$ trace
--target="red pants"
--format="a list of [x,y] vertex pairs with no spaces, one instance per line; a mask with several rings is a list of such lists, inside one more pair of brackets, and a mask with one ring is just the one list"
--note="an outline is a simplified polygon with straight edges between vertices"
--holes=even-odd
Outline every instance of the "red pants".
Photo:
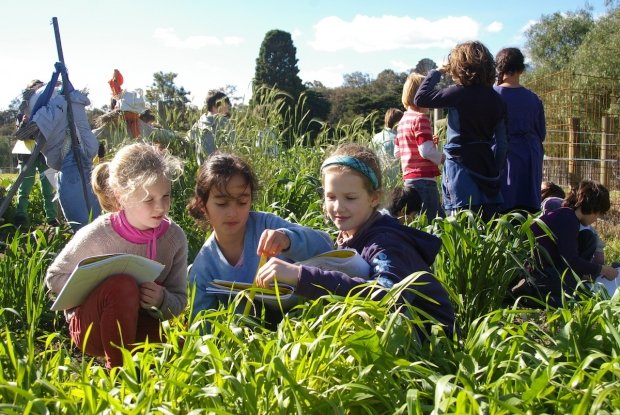
[[[107,368],[122,366],[122,354],[117,346],[129,347],[137,342],[144,342],[147,338],[151,342],[161,342],[160,327],[160,321],[149,315],[145,310],[140,307],[139,297],[140,293],[139,288],[133,277],[126,275],[115,275],[108,278],[93,291],[82,305],[77,308],[69,323],[70,335],[77,346],[86,353],[93,356],[105,356]],[[88,329],[92,325],[87,338]]]
[[128,131],[132,138],[138,138],[141,132],[140,129],[139,118],[139,114],[131,112],[125,111],[123,113],[127,126]]

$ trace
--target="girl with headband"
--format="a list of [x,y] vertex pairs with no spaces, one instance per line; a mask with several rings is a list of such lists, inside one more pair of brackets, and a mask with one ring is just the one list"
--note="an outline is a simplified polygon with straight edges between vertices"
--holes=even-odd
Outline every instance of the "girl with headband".
[[368,148],[353,144],[340,146],[322,165],[321,172],[324,191],[324,210],[339,231],[337,242],[339,248],[355,249],[370,265],[370,274],[367,278],[351,277],[341,272],[325,270],[310,266],[287,263],[277,258],[272,258],[259,270],[256,280],[258,287],[268,287],[275,280],[296,286],[296,294],[313,299],[330,293],[342,296],[360,291],[370,281],[376,281],[371,295],[373,299],[379,298],[412,273],[426,271],[415,280],[410,290],[403,291],[401,300],[409,303],[422,312],[427,334],[432,323],[440,323],[448,334],[453,332],[455,318],[453,308],[446,291],[429,271],[441,244],[438,238],[419,230],[402,225],[397,219],[378,211],[381,195],[381,173],[377,156]]

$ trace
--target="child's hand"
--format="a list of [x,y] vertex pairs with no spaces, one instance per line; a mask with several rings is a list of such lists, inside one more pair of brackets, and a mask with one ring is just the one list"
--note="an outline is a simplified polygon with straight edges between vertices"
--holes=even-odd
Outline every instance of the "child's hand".
[[601,274],[608,280],[613,281],[618,275],[618,270],[615,268],[609,266],[603,265],[601,270]]
[[286,262],[278,258],[271,258],[264,266],[260,268],[256,276],[256,280],[255,282],[258,287],[267,288],[272,285],[276,277],[278,282],[296,286],[299,278],[300,266]]
[[290,240],[284,232],[276,230],[266,229],[262,234],[260,238],[257,250],[257,255],[270,257],[275,256],[290,248]]
[[164,288],[154,282],[145,282],[140,285],[140,299],[141,307],[146,309],[150,309],[152,307],[159,308],[163,302],[164,296]]
[[432,136],[432,141],[435,146],[437,146],[439,143],[439,136],[435,135]]

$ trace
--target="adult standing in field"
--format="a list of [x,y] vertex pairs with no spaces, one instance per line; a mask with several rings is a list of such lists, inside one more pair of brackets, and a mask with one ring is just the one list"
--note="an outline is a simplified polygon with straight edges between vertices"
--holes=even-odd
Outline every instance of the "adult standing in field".
[[[493,56],[480,41],[471,41],[459,44],[452,49],[447,62],[440,70],[430,70],[415,95],[414,104],[426,108],[447,108],[447,143],[443,148],[445,159],[442,181],[443,203],[447,213],[452,214],[461,209],[470,209],[479,213],[484,220],[490,220],[499,209],[502,202],[500,176],[505,164],[507,147],[506,136],[506,107],[502,99],[493,89],[495,81],[495,68]],[[455,84],[442,89],[435,89],[443,73],[450,74]]]
[[[49,179],[55,180],[56,171],[48,167],[45,161],[43,154],[39,153],[37,159],[24,178],[17,191],[17,203],[13,222],[16,227],[24,226],[28,224],[28,217],[29,197],[35,182],[35,173],[39,172],[39,178],[43,200],[43,205],[47,223],[52,226],[58,226],[56,204],[54,200],[56,192],[54,185]],[[22,101],[19,108],[20,113],[18,116],[18,128],[27,124],[31,115],[30,100],[37,90],[45,85],[43,82],[37,79],[30,82],[22,94]],[[35,139],[31,137],[22,140],[18,140],[11,153],[16,154],[18,161],[18,173],[22,173],[35,145]]]
[[205,104],[207,112],[202,115],[191,128],[188,134],[189,141],[195,145],[199,165],[202,159],[207,157],[215,152],[217,148],[226,143],[234,141],[234,130],[232,125],[229,120],[231,105],[229,98],[224,92],[216,90],[209,90]]
[[394,183],[398,178],[400,170],[399,160],[395,156],[395,141],[397,134],[397,126],[403,116],[403,112],[397,108],[389,108],[385,113],[383,130],[373,136],[372,141],[373,147],[380,159],[382,163],[383,172],[387,182]]
[[155,281],[138,284],[132,275],[122,274],[110,275],[90,293],[82,304],[65,312],[71,338],[85,353],[95,356],[105,356],[107,368],[123,365],[121,346],[129,347],[148,338],[151,343],[161,341],[161,320],[167,320],[182,313],[187,305],[187,240],[182,229],[168,217],[171,200],[171,184],[182,172],[182,162],[165,151],[149,144],[137,143],[119,149],[112,161],[98,164],[93,172],[92,185],[102,205],[109,211],[78,231],[58,255],[48,269],[45,281],[53,294],[60,293],[76,266],[84,259],[95,256],[124,253],[142,256],[159,262],[165,266]]
[[404,185],[416,190],[422,200],[421,213],[425,213],[429,221],[437,217],[446,217],[441,205],[437,182],[437,178],[440,174],[438,166],[444,161],[445,157],[437,148],[432,134],[431,123],[427,114],[413,102],[416,93],[424,79],[423,75],[413,72],[407,78],[403,87],[402,96],[402,103],[406,110],[400,122],[395,145],[395,154],[400,160]]
[[533,213],[538,211],[541,203],[541,192],[543,157],[544,153],[543,144],[546,133],[545,116],[543,104],[539,97],[534,93],[520,84],[520,77],[525,69],[524,56],[518,48],[504,48],[497,53],[496,60],[497,84],[493,87],[506,103],[508,114],[507,120],[508,148],[506,165],[501,178],[501,190],[503,201],[500,210],[505,211],[520,209]]

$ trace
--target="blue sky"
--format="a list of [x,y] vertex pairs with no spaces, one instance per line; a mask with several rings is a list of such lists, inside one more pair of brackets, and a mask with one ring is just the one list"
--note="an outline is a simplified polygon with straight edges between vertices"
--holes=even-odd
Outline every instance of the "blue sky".
[[[265,33],[273,28],[290,32],[296,47],[300,76],[304,82],[317,80],[330,87],[341,86],[343,74],[359,71],[374,77],[384,69],[405,71],[415,66],[420,59],[429,58],[440,64],[455,43],[474,39],[481,40],[494,53],[505,46],[524,46],[523,30],[545,14],[577,10],[585,5],[584,0],[525,0],[509,2],[487,1],[305,0],[219,1],[161,0],[90,1],[80,0],[33,0],[26,2],[5,0],[1,6],[4,18],[0,30],[0,47],[3,63],[0,67],[0,76],[4,81],[0,94],[0,108],[5,109],[31,79],[39,78],[47,82],[58,59],[51,18],[58,18],[65,60],[72,83],[78,88],[88,88],[93,106],[100,107],[109,102],[110,91],[107,82],[116,67],[124,74],[126,89],[145,88],[151,84],[155,71],[177,72],[176,84],[189,90],[194,104],[201,105],[208,90],[229,84],[237,86],[238,95],[249,97],[256,58]],[[595,15],[605,12],[604,0],[591,0]]]

